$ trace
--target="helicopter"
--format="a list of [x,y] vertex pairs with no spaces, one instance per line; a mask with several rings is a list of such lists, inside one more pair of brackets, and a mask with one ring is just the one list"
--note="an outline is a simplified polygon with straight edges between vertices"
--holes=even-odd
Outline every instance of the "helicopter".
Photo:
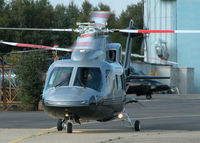
[[[146,99],[150,100],[151,98],[152,100],[152,94],[157,93],[165,93],[172,94],[172,90],[170,86],[159,81],[155,79],[129,79],[131,80],[127,80],[127,83],[126,81],[128,87],[127,88],[127,94],[136,94],[136,96],[146,96]],[[136,70],[133,66],[130,67],[131,75],[143,75],[144,77],[144,73],[141,71]]]
[[[134,27],[134,23],[131,19],[128,29],[106,29],[106,22],[110,15],[110,12],[100,11],[92,12],[91,21],[86,23],[77,23],[78,28],[74,29],[51,29],[29,28],[5,28],[1,27],[0,30],[22,30],[45,31],[68,32],[76,32],[80,34],[71,49],[60,48],[56,46],[51,47],[47,46],[28,44],[8,42],[1,41],[0,43],[20,47],[27,47],[38,48],[68,52],[72,52],[71,59],[63,60],[59,60],[53,63],[49,68],[47,72],[46,80],[42,95],[43,107],[48,114],[54,117],[58,118],[57,126],[57,130],[61,132],[64,128],[69,133],[73,133],[73,124],[76,123],[81,124],[81,121],[86,120],[95,120],[101,122],[106,122],[118,118],[127,120],[132,128],[136,131],[141,131],[141,125],[139,119],[133,122],[126,111],[125,106],[130,103],[139,103],[135,98],[125,96],[127,89],[126,84],[127,80],[134,79],[157,78],[167,79],[170,77],[158,77],[138,75],[130,75],[130,60],[132,45],[132,37],[137,33],[174,33],[178,31],[170,30],[139,30]],[[112,43],[110,37],[105,33],[112,33],[115,32],[128,33],[124,61],[122,61],[122,46],[118,43]]]
[[[66,129],[68,133],[72,133],[74,123],[78,123],[81,124],[81,120],[96,120],[102,122],[108,121],[117,118],[119,116],[125,115],[130,124],[136,131],[140,131],[140,121],[136,120],[134,124],[129,117],[124,108],[126,104],[138,101],[135,99],[126,97],[126,89],[123,66],[122,65],[122,55],[121,57],[122,48],[119,43],[112,43],[110,37],[103,34],[108,32],[105,26],[110,13],[108,12],[94,12],[90,23],[77,23],[78,27],[77,29],[63,29],[62,31],[71,31],[81,33],[74,44],[72,49],[65,49],[57,47],[53,47],[38,45],[8,42],[1,41],[0,43],[20,47],[25,47],[40,48],[50,50],[55,50],[59,51],[72,52],[71,59],[65,60],[59,60],[53,63],[49,68],[47,74],[46,81],[42,96],[44,109],[51,115],[58,118],[57,129],[59,131]],[[47,30],[45,29],[27,29],[22,28],[18,29],[14,28],[7,28],[10,30]],[[133,22],[131,22],[130,26],[133,26]],[[53,29],[53,30],[60,31],[59,29]],[[130,41],[130,35],[128,40]]]

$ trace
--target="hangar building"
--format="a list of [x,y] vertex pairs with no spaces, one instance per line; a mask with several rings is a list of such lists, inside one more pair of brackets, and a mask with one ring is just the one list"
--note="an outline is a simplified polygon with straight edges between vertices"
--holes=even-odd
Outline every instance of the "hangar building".
[[[187,81],[188,86],[194,84],[194,91],[192,88],[189,93],[200,93],[200,60],[198,60],[200,56],[200,34],[147,34],[145,40],[144,48],[145,62],[160,64],[165,64],[167,63],[160,60],[155,60],[160,58],[175,62],[179,63],[173,67],[180,69],[179,70],[180,73],[182,68],[186,71]],[[144,0],[144,25],[146,29],[161,30],[200,30],[200,0]],[[191,72],[194,72],[194,75],[192,76]],[[189,69],[195,69],[193,71]]]

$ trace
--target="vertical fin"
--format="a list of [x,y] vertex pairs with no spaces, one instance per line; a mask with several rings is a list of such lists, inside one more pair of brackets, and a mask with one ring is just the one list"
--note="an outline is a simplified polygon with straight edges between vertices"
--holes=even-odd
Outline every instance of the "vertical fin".
[[[130,62],[131,58],[130,60],[131,54],[132,44],[132,40],[131,33],[128,33],[126,44],[126,47],[125,54],[123,67],[126,72],[129,68],[130,66]],[[135,29],[133,20],[130,20],[129,27],[127,28],[131,29]]]

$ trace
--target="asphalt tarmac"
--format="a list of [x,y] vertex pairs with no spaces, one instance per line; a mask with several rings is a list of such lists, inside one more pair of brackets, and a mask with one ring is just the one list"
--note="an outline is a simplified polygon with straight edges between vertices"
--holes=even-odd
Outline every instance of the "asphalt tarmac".
[[[140,105],[135,103],[127,105],[126,110],[129,114],[132,120],[141,120],[142,129],[141,133],[137,133],[133,131],[130,127],[125,127],[123,123],[118,119],[112,121],[101,123],[95,121],[83,123],[82,125],[74,125],[74,134],[68,134],[68,138],[72,138],[72,143],[76,141],[76,137],[73,141],[73,135],[79,133],[79,135],[84,137],[93,134],[93,138],[80,141],[83,142],[94,142],[94,138],[96,142],[131,142],[134,137],[136,142],[140,141],[140,137],[144,141],[153,142],[159,141],[161,135],[164,139],[166,135],[173,136],[172,140],[168,140],[171,142],[182,142],[182,140],[176,140],[180,139],[188,140],[186,138],[188,134],[189,141],[191,136],[196,142],[200,142],[200,137],[195,134],[200,134],[200,95],[154,95],[152,100],[146,100],[145,97],[136,97],[140,101]],[[48,134],[51,134],[51,137],[55,136],[62,139],[67,133],[65,131],[57,132],[55,127],[58,120],[51,117],[42,111],[34,112],[8,112],[0,112],[0,142],[8,142],[12,143],[23,142],[43,142],[48,140]],[[155,138],[148,140],[149,134]],[[55,142],[52,138],[49,142]],[[13,133],[17,134],[6,137]],[[106,139],[105,135],[109,135]],[[166,140],[170,138],[166,136]],[[148,138],[145,140],[145,136]],[[82,135],[87,134],[84,136]]]

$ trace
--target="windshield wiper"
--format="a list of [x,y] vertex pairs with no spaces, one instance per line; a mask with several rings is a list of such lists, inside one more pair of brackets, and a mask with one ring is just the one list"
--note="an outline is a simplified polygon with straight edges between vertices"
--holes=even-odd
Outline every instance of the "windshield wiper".
[[61,82],[54,86],[55,88],[63,85],[67,82],[69,82],[69,79],[67,78],[61,81]]

